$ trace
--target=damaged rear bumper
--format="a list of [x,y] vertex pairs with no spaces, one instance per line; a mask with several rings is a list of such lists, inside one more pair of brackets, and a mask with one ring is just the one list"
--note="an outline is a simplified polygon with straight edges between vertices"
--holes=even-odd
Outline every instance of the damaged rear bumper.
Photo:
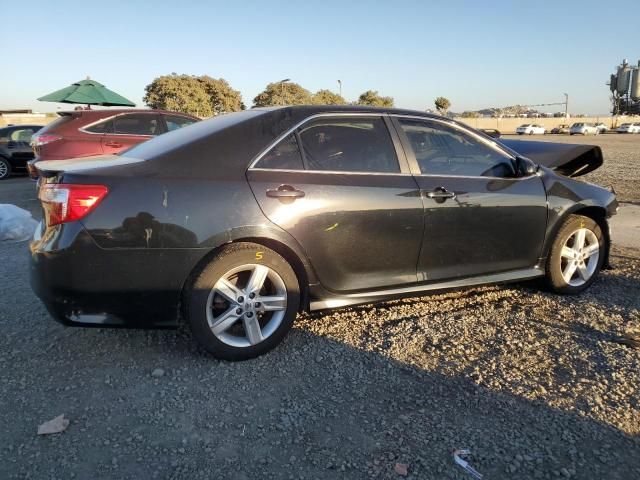
[[66,325],[75,326],[149,328],[171,328],[177,326],[179,304],[184,280],[197,261],[180,251],[169,251],[157,249],[103,249],[97,246],[90,236],[79,223],[59,225],[43,232],[40,226],[30,246],[30,279],[32,288],[55,320]]

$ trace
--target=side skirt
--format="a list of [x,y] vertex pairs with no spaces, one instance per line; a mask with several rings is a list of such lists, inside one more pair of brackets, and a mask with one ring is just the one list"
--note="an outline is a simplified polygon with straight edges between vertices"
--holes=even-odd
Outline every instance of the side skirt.
[[425,292],[454,289],[481,285],[505,283],[530,279],[544,276],[544,269],[535,267],[533,268],[509,271],[500,273],[426,284],[414,285],[407,287],[355,293],[342,295],[319,291],[311,292],[310,310],[312,311],[336,308],[360,304],[373,303],[398,298],[413,296]]

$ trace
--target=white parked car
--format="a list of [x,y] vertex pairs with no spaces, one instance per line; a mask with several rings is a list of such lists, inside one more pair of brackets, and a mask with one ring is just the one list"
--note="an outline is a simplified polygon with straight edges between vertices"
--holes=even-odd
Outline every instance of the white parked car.
[[598,133],[605,133],[610,129],[604,123],[600,122],[601,123],[596,123],[595,126],[598,131]]
[[516,129],[516,133],[520,135],[526,134],[530,135],[537,134],[545,134],[546,132],[545,127],[535,124],[524,124]]
[[587,135],[591,134],[596,136],[599,132],[595,124],[589,123],[574,123],[570,129],[570,135],[578,134]]
[[619,133],[640,133],[640,123],[623,123],[615,130]]

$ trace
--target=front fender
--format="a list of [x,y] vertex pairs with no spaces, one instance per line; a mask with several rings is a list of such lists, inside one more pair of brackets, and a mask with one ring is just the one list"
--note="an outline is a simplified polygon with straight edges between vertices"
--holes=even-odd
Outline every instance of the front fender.
[[614,193],[601,187],[584,182],[557,175],[548,169],[544,169],[542,177],[547,194],[548,214],[547,229],[545,235],[545,240],[542,251],[542,258],[547,257],[557,233],[570,214],[581,214],[592,218],[598,222],[605,236],[607,244],[607,255],[609,250],[610,238],[607,219],[616,213],[618,204]]

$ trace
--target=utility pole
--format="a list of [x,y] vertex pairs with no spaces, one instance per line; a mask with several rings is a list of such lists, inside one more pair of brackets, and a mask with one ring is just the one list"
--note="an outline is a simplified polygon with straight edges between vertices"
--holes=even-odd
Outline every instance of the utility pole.
[[279,82],[276,83],[279,83],[281,86],[281,105],[285,105],[284,92],[284,83],[285,83],[291,80],[288,78],[286,79],[284,79]]
[[339,85],[339,95],[342,96],[342,82],[339,78],[337,81]]
[[569,97],[567,93],[564,93],[565,99],[565,119],[568,119],[568,99]]

